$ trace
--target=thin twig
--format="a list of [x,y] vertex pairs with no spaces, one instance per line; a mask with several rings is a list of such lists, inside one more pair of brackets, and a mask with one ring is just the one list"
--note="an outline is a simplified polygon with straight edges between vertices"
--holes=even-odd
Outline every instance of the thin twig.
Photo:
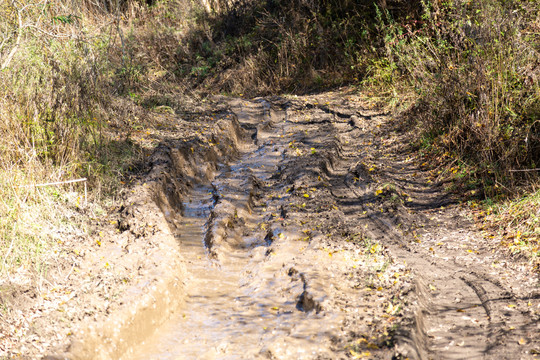
[[18,50],[21,42],[22,32],[22,19],[21,10],[17,8],[15,3],[16,2],[12,1],[12,5],[15,10],[17,11],[18,27],[17,39],[14,46],[10,52],[5,60],[0,67],[0,71],[8,67],[14,56]]
[[73,34],[54,34],[46,31],[33,24],[26,24],[22,26],[24,27],[28,27],[36,29],[37,31],[42,33],[51,37],[60,38],[69,38],[73,37]]
[[536,171],[540,171],[540,168],[536,168],[532,169],[518,169],[508,170],[511,172],[527,172]]
[[64,181],[48,183],[39,184],[25,185],[19,186],[19,188],[38,187],[53,186],[67,184],[80,182],[84,182],[84,204],[85,208],[88,204],[87,187],[87,178],[79,178],[81,179],[76,179]]
[[20,186],[21,187],[39,187],[50,186],[66,184],[87,181],[87,178],[81,178],[79,179],[69,180],[65,181],[55,182],[50,183],[36,184]]

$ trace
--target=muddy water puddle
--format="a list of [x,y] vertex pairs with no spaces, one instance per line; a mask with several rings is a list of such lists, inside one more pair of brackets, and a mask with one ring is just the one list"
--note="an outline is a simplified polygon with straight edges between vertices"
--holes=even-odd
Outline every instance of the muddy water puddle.
[[[230,350],[229,348],[235,338],[242,338],[243,334],[250,331],[249,327],[255,327],[256,322],[260,323],[265,319],[258,317],[256,311],[248,311],[242,301],[247,294],[238,286],[246,259],[244,254],[231,254],[230,264],[224,266],[209,258],[207,250],[204,244],[205,227],[213,201],[211,187],[200,187],[193,192],[190,200],[184,204],[184,215],[178,237],[183,256],[188,264],[190,277],[186,281],[187,300],[184,311],[169,322],[143,348],[138,359],[182,359],[211,357],[219,357]],[[251,324],[251,326],[243,328],[235,324]]]
[[[221,168],[219,174],[210,185],[199,185],[186,197],[177,237],[182,255],[186,262],[189,274],[186,280],[186,303],[184,308],[142,345],[130,359],[251,359],[255,358],[312,359],[329,351],[329,340],[340,322],[339,315],[303,309],[298,304],[305,285],[291,279],[290,269],[296,255],[301,251],[300,244],[287,242],[287,235],[276,236],[282,244],[269,251],[269,240],[257,230],[265,205],[253,205],[253,188],[263,183],[278,171],[278,166],[283,157],[284,140],[280,136],[284,130],[275,128],[268,132],[257,130],[258,145],[249,146],[239,160]],[[260,116],[264,119],[271,117],[266,107]],[[249,114],[250,118],[257,114]]]

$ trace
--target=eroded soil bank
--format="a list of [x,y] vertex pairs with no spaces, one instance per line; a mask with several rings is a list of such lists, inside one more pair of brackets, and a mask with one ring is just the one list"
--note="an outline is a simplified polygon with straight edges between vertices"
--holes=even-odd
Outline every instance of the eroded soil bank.
[[[146,172],[126,192],[123,206],[111,210],[103,241],[118,249],[107,270],[118,278],[115,296],[108,296],[108,306],[78,317],[70,327],[53,321],[65,338],[44,350],[52,358],[191,359],[336,359],[340,358],[479,359],[533,359],[540,353],[540,293],[538,277],[527,264],[507,258],[476,231],[466,212],[430,175],[429,167],[409,149],[407,135],[392,116],[372,108],[356,93],[342,91],[302,97],[280,97],[248,100],[217,97],[212,100],[213,111],[202,118],[177,123],[184,133],[164,126]],[[81,290],[66,301],[71,313],[86,306],[82,299],[91,299],[91,289]],[[102,261],[103,244],[94,245],[97,264]],[[94,268],[84,268],[89,254],[76,265],[83,273]],[[75,317],[64,316],[64,321],[72,321]]]

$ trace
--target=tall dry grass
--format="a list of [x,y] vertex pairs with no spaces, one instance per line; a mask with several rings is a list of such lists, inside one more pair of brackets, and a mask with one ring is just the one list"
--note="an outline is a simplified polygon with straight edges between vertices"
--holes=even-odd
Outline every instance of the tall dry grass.
[[101,0],[79,0],[67,2],[44,0],[8,0],[0,2],[0,242],[0,274],[9,274],[21,268],[31,271],[38,269],[49,248],[52,233],[77,225],[70,214],[81,206],[82,185],[36,188],[36,184],[62,181],[80,177],[88,177],[92,197],[98,201],[100,193],[112,194],[125,167],[139,155],[130,141],[119,138],[119,132],[126,132],[127,119],[133,112],[120,95],[133,84],[135,77],[130,70],[131,58],[127,53],[124,33],[127,20],[146,8],[137,3]]
[[[243,0],[234,2],[232,7],[222,7],[221,11],[207,13],[202,11],[182,38],[177,60],[179,73],[194,87],[206,92],[218,91],[252,96],[284,92],[298,93],[358,82],[365,76],[367,63],[375,54],[381,42],[373,28],[377,1],[368,0],[354,1],[342,0],[322,1],[296,0],[285,2],[275,1]],[[395,18],[401,19],[415,13],[420,1],[389,0],[384,2]]]
[[406,22],[396,22],[387,12],[379,11],[377,19],[379,31],[384,34],[384,46],[378,58],[371,63],[371,84],[383,83],[399,92],[407,92],[414,105],[408,116],[420,126],[423,144],[449,154],[474,172],[473,177],[480,181],[486,195],[494,194],[504,186],[509,187],[533,181],[537,174],[534,169],[540,166],[540,54],[540,11],[536,2],[491,0],[479,2],[462,0],[442,3],[424,1],[422,17]]

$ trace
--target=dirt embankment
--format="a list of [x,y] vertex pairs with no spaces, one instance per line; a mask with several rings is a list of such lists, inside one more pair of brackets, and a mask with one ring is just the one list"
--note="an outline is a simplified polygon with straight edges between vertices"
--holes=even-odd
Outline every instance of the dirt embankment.
[[[184,133],[164,132],[150,161],[149,171],[127,191],[124,205],[111,213],[108,234],[76,266],[82,273],[93,271],[103,278],[103,266],[122,281],[104,283],[116,291],[106,307],[96,307],[93,315],[81,315],[62,342],[71,344],[59,358],[275,358],[279,359],[352,358],[488,358],[497,359],[534,358],[540,351],[540,296],[537,278],[524,263],[506,258],[474,230],[465,210],[444,192],[444,184],[431,181],[428,167],[410,150],[406,136],[391,116],[370,108],[356,93],[338,92],[302,97],[255,99],[214,98],[215,112],[205,122],[183,122]],[[100,303],[107,292],[80,289],[65,306],[79,311],[90,301]],[[113,259],[101,266],[104,248]],[[71,286],[80,286],[79,275]],[[57,320],[54,329],[64,329]]]

